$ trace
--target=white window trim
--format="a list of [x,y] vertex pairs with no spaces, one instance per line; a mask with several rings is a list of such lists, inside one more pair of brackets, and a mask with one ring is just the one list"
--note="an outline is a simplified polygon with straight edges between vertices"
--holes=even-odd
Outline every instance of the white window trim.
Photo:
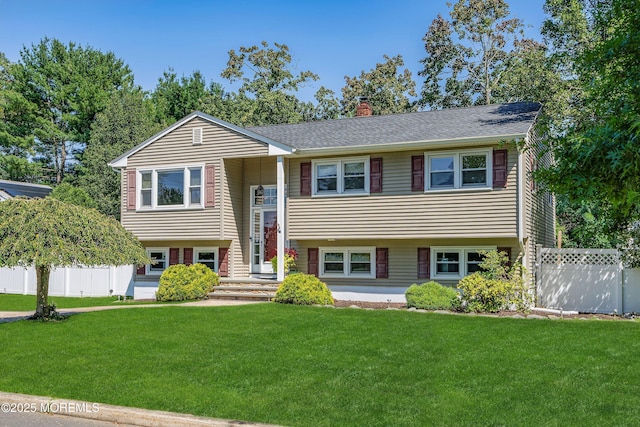
[[[363,156],[361,157],[339,158],[316,160],[312,160],[312,197],[324,197],[345,196],[370,195],[370,156]],[[364,190],[344,190],[344,163],[353,163],[356,162],[364,162],[364,182],[365,186]],[[317,165],[332,165],[337,165],[337,190],[334,192],[318,192],[317,185]]]
[[[192,164],[188,165],[172,165],[138,169],[136,175],[136,206],[138,211],[158,211],[175,210],[204,209],[205,185],[205,177],[204,164]],[[175,205],[165,205],[159,206],[157,201],[158,183],[158,172],[168,172],[170,171],[183,171],[183,204]],[[200,192],[201,198],[200,203],[190,204],[190,174],[192,169],[200,169]],[[151,206],[142,206],[142,173],[151,173]]]
[[194,247],[193,250],[193,256],[192,263],[194,264],[198,263],[198,254],[201,252],[215,252],[214,269],[213,271],[217,273],[218,272],[219,262],[219,248],[217,247]]
[[[376,247],[319,247],[319,277],[330,278],[376,278]],[[350,253],[354,252],[368,252],[371,256],[371,273],[350,273]],[[324,254],[328,252],[342,252],[344,255],[344,262],[343,273],[326,273],[324,270]]]
[[145,275],[160,276],[165,269],[169,267],[169,247],[149,247],[145,249],[147,254],[149,257],[151,252],[163,252],[165,257],[165,268],[161,271],[155,270],[151,270],[151,264],[147,264],[145,267]]
[[[480,190],[491,190],[493,185],[493,179],[492,164],[493,158],[492,153],[493,151],[490,147],[485,149],[476,149],[449,151],[443,151],[429,152],[425,153],[425,177],[424,181],[425,185],[425,192],[452,192]],[[469,155],[486,155],[486,181],[485,185],[462,185],[462,157]],[[453,157],[454,163],[454,185],[450,188],[431,188],[431,180],[430,159],[439,157]]]
[[[459,280],[469,274],[468,272],[467,255],[470,252],[487,251],[496,250],[497,246],[483,246],[479,247],[457,246],[440,246],[438,247],[431,247],[430,252],[431,252],[430,269],[432,279],[440,279],[444,280],[448,279],[453,280]],[[460,266],[461,266],[459,274],[438,274],[437,269],[437,252],[456,252],[459,254]]]

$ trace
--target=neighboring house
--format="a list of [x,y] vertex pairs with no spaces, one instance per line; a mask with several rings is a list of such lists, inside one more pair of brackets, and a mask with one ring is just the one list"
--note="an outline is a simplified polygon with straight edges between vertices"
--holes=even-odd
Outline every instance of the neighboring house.
[[[530,174],[537,164],[539,145],[534,126],[541,107],[535,103],[517,103],[379,116],[371,116],[371,108],[365,101],[358,107],[358,117],[296,124],[242,128],[196,111],[109,163],[122,171],[122,224],[139,238],[157,263],[138,270],[138,278],[157,276],[170,264],[204,262],[223,276],[237,279],[273,273],[269,259],[290,246],[298,251],[297,269],[317,276],[328,284],[338,299],[402,300],[406,287],[432,279],[452,286],[465,275],[478,269],[478,249],[506,249],[513,261],[520,256],[532,272],[535,244],[554,245],[554,196],[538,189]],[[283,279],[282,256],[278,256],[278,280]]]
[[18,196],[24,196],[32,198],[43,198],[47,196],[51,193],[52,189],[51,187],[44,185],[19,182],[7,180],[0,180],[0,202]]

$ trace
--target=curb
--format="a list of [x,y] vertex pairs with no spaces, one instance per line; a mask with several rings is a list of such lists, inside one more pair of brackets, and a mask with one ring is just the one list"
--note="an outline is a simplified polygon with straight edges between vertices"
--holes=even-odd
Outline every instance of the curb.
[[178,426],[191,427],[207,426],[212,427],[267,427],[276,425],[249,422],[236,420],[228,420],[167,412],[81,401],[66,399],[59,399],[51,397],[36,396],[14,393],[0,392],[0,402],[3,412],[34,412],[102,421],[128,425],[155,427],[174,427]]

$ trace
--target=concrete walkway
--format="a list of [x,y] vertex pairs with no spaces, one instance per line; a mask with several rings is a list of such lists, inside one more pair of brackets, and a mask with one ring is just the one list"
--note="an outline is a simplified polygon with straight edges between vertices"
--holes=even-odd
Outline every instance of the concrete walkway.
[[203,426],[226,427],[266,427],[272,425],[233,420],[228,420],[196,416],[192,415],[150,410],[65,399],[61,399],[12,393],[0,392],[0,426],[30,426],[51,425],[69,427],[86,425],[97,426],[122,425],[165,427],[198,427]]
[[[195,301],[175,304],[134,304],[124,303],[121,305],[69,308],[61,308],[57,311],[63,315],[68,315],[76,313],[110,310],[116,309],[139,308],[156,308],[161,307],[192,306],[200,307],[209,306],[228,306],[254,304],[263,303],[259,301],[223,300],[208,299],[210,300]],[[0,323],[5,323],[15,321],[22,320],[34,314],[34,310],[29,311],[0,311]]]

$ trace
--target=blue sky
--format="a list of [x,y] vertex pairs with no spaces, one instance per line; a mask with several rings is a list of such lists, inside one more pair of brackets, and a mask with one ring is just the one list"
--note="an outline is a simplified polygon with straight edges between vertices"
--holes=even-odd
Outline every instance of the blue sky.
[[[322,84],[339,94],[344,84],[344,76],[359,75],[362,70],[369,70],[386,55],[402,55],[420,89],[419,61],[424,55],[422,37],[437,14],[448,15],[447,0],[423,0],[383,1],[379,0],[277,1],[229,0],[225,1],[101,0],[0,0],[0,50],[13,62],[18,61],[21,47],[37,43],[45,36],[113,52],[127,63],[135,74],[136,83],[148,91],[154,88],[163,71],[171,67],[180,75],[188,75],[199,69],[208,81],[218,81],[227,89],[234,88],[219,76],[226,65],[229,50],[260,43],[262,40],[287,44],[294,57],[294,65],[299,70],[309,70],[319,75],[321,79],[301,91],[301,97],[308,100]],[[539,38],[539,29],[544,17],[542,8],[545,0],[510,0],[511,12],[527,24],[526,36]]]

